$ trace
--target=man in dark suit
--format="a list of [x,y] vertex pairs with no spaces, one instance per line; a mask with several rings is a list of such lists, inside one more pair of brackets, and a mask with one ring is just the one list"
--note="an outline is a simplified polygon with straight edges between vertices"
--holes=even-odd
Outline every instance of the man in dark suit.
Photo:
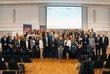
[[6,34],[3,35],[5,36],[1,38],[2,50],[3,54],[5,54],[6,56],[7,52],[7,41]]
[[107,46],[109,45],[109,41],[108,37],[103,34],[102,41],[102,54],[105,55],[107,50]]
[[43,37],[43,41],[44,49],[44,57],[49,58],[49,51],[50,53],[49,48],[49,38],[47,33],[45,33],[45,37]]
[[57,52],[58,54],[57,49],[57,41],[54,37],[54,35],[52,35],[52,39],[51,37],[49,44],[50,42],[50,52],[51,50],[50,54],[51,52],[51,57],[54,58],[58,57],[57,56]]
[[102,39],[99,34],[95,39],[95,43],[96,51],[96,55],[100,55],[100,51],[102,42]]
[[87,50],[89,42],[87,34],[85,34],[83,38],[83,48],[84,50],[82,51],[86,54],[87,54]]

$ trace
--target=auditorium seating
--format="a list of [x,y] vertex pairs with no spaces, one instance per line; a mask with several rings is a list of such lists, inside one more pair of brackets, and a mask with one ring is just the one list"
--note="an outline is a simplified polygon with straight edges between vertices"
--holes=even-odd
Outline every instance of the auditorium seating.
[[25,63],[29,63],[33,61],[32,60],[30,56],[29,55],[25,55],[22,57],[22,61]]
[[13,61],[20,62],[21,62],[21,57],[18,55],[13,55]]
[[110,71],[103,71],[103,73],[101,74],[110,74]]
[[108,68],[106,69],[110,68],[110,60],[107,60],[105,65],[104,68]]
[[18,67],[17,62],[11,62],[13,61],[9,62],[8,63],[8,69],[11,70],[18,70]]
[[101,55],[99,58],[99,60],[106,61],[107,55]]
[[14,71],[3,71],[2,74],[16,74],[16,72]]
[[12,61],[12,57],[9,55],[4,55],[4,60],[5,62]]
[[2,62],[1,60],[0,65],[0,70],[6,70],[7,68],[5,62]]

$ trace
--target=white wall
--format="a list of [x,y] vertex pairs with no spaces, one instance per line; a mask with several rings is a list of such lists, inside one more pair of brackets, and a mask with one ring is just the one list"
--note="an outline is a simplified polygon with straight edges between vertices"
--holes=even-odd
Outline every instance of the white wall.
[[1,6],[0,9],[0,31],[13,31],[11,32],[15,34],[15,32],[19,32],[21,35],[23,32],[23,24],[32,24],[32,29],[39,29],[39,8],[40,10],[39,6]]

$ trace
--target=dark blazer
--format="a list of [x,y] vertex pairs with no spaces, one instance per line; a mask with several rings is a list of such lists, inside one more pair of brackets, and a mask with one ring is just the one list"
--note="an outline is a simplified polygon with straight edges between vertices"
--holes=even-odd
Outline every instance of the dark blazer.
[[[7,47],[7,37],[5,41],[3,36],[1,39],[2,48]],[[6,46],[3,45],[6,43]]]
[[[43,38],[43,44],[45,48],[46,46],[46,37]],[[49,45],[50,40],[49,37],[47,37],[48,39],[48,47],[50,44]]]
[[88,37],[83,37],[83,46],[87,46],[89,44],[89,40]]
[[49,42],[50,46],[51,48],[53,44],[55,49],[56,47],[57,49],[57,41],[54,37],[54,43],[51,38]]
[[25,40],[21,40],[20,43],[21,48],[26,48],[26,44]]
[[109,44],[109,40],[107,36],[104,38],[104,44],[103,41],[103,36],[102,39],[102,46],[106,47],[106,49]]
[[99,40],[97,36],[95,39],[95,44],[96,48],[99,47],[97,48],[101,48],[102,43],[102,39],[103,38],[99,37]]

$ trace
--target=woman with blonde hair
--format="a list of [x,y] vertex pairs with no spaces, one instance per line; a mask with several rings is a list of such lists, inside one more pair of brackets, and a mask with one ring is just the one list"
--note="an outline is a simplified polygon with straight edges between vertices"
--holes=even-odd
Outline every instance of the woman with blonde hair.
[[40,54],[40,58],[43,58],[43,47],[44,49],[43,45],[43,41],[41,36],[39,40],[39,44]]

